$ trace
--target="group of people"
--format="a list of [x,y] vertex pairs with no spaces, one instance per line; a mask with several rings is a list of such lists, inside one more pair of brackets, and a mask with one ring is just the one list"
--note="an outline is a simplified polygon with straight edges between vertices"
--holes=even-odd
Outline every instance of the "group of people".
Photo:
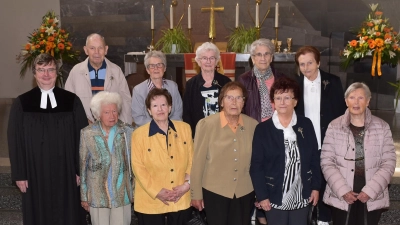
[[71,70],[64,90],[55,86],[58,68],[54,58],[47,54],[40,54],[33,63],[32,68],[38,87],[19,96],[14,102],[10,113],[8,136],[12,178],[22,193],[24,224],[84,224],[86,211],[90,213],[91,221],[93,225],[130,225],[132,203],[140,225],[185,225],[192,217],[193,210],[205,211],[208,225],[249,225],[254,211],[260,224],[279,225],[306,225],[311,206],[316,206],[314,211],[319,224],[325,225],[332,220],[334,225],[349,224],[378,224],[382,210],[389,206],[388,185],[394,172],[396,156],[390,129],[387,123],[372,115],[368,107],[371,96],[369,88],[363,83],[352,83],[344,93],[339,77],[320,70],[320,52],[313,46],[303,46],[296,52],[295,60],[301,74],[294,81],[273,68],[274,45],[267,39],[256,40],[251,46],[251,69],[234,81],[216,71],[215,67],[220,59],[220,52],[214,44],[207,42],[197,48],[195,59],[201,69],[200,73],[187,81],[182,100],[175,82],[162,78],[167,67],[166,56],[160,51],[151,51],[146,54],[144,62],[149,78],[133,88],[131,97],[127,83],[121,69],[106,58],[108,47],[100,34],[90,34],[83,49],[89,57]]

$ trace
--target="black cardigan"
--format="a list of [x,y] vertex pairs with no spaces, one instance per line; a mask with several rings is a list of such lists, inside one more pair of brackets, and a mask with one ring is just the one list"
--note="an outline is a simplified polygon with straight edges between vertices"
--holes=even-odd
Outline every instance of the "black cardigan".
[[[285,156],[284,135],[282,130],[277,129],[273,123],[272,119],[268,120],[258,124],[255,130],[252,147],[252,157],[251,161],[250,174],[255,191],[257,200],[261,201],[268,198],[272,204],[281,205],[283,196],[282,188],[283,184],[285,167]],[[312,123],[308,118],[301,116],[297,116],[297,124],[292,127],[295,132],[297,137],[297,144],[300,152],[301,174],[301,178],[303,186],[302,195],[304,199],[308,199],[311,195],[311,191],[320,189],[321,176],[320,161],[320,153],[314,129]]]
[[[204,99],[201,93],[201,87],[204,85],[205,81],[202,76],[201,71],[199,74],[189,79],[186,83],[185,91],[183,97],[183,113],[182,117],[184,122],[188,123],[191,126],[193,138],[195,134],[195,129],[198,121],[204,118],[203,108],[204,104]],[[214,80],[213,84],[216,84],[220,92],[223,86],[227,83],[231,81],[231,79],[215,71],[214,76]]]

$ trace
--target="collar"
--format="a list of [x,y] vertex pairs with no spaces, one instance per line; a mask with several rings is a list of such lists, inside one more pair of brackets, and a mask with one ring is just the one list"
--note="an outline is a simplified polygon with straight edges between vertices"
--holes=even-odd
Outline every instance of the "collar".
[[49,96],[52,108],[58,107],[57,106],[57,104],[54,93],[53,92],[54,87],[48,90],[44,90],[39,87],[41,91],[41,99],[40,108],[45,109],[47,108],[47,96]]
[[318,68],[318,73],[317,77],[314,81],[310,81],[305,75],[304,77],[304,85],[309,85],[314,83],[321,84],[321,76],[320,71]]
[[[95,71],[97,70],[90,64],[90,60],[88,56],[88,68],[89,72],[94,70]],[[104,58],[102,65],[97,71],[101,69],[106,69],[107,65],[105,60]]]
[[[147,86],[149,91],[156,87],[155,85],[150,78],[147,80]],[[165,78],[162,78],[162,88],[166,87],[164,86],[167,85],[167,82]]]
[[294,110],[293,112],[291,121],[287,127],[285,127],[280,123],[278,115],[278,111],[277,113],[276,109],[272,117],[272,121],[275,127],[280,130],[283,130],[284,135],[284,139],[293,140],[291,141],[296,141],[297,137],[296,138],[296,133],[294,132],[293,127],[294,126],[297,124],[297,116]]
[[[167,135],[164,131],[160,129],[158,125],[155,123],[154,118],[150,123],[149,133],[149,137],[150,137],[158,133],[165,135]],[[175,126],[174,125],[170,119],[168,119],[169,122],[168,127],[172,129],[176,132]]]
[[[228,125],[228,122],[225,116],[224,111],[222,111],[221,110],[220,115],[221,128],[226,127],[224,126]],[[240,114],[239,116],[238,125],[242,127],[244,126],[242,115]]]

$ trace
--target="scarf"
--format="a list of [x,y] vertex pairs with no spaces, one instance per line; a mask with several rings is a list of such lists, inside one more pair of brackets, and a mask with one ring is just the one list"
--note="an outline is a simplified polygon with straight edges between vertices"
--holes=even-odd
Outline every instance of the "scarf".
[[265,118],[270,117],[272,116],[274,111],[273,112],[271,101],[269,97],[269,92],[268,88],[266,84],[266,80],[270,78],[273,75],[271,67],[270,67],[266,70],[265,74],[261,74],[261,72],[255,67],[254,66],[253,71],[255,76],[259,84],[259,89],[261,104],[261,119]]

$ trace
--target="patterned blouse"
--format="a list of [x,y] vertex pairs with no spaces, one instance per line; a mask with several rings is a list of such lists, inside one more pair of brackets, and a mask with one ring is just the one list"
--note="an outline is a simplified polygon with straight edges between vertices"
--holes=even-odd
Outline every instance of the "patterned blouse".
[[275,112],[272,117],[274,124],[277,129],[281,129],[284,133],[285,151],[285,166],[284,181],[282,190],[283,192],[282,205],[277,205],[271,202],[271,207],[282,210],[293,210],[303,208],[308,206],[308,199],[304,199],[302,196],[303,184],[302,186],[301,176],[300,153],[297,144],[296,135],[291,127],[296,124],[297,120],[297,115],[293,112],[293,114],[291,122],[286,128],[281,125],[276,111]]

